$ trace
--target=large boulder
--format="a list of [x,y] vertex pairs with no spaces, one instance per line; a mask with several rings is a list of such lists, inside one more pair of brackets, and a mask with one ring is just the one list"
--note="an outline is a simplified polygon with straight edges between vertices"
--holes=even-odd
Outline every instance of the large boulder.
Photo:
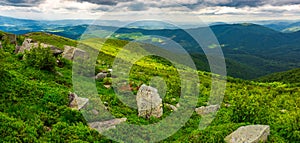
[[64,46],[64,51],[62,55],[62,57],[68,59],[69,60],[73,60],[74,50],[77,48],[69,46]]
[[73,58],[73,60],[75,56],[76,57],[85,58],[87,55],[85,51],[77,48],[74,50]]
[[157,89],[154,88],[149,86],[143,85],[142,85],[139,89],[136,97],[139,116],[147,118],[150,118],[151,116],[159,118],[160,117],[163,115],[162,100],[159,95]]
[[17,45],[16,50],[15,52],[18,53],[24,53],[25,50],[30,50],[32,47],[32,42],[33,44],[32,39],[26,38],[22,44],[22,46],[18,47]]
[[90,99],[78,97],[75,93],[70,93],[69,96],[69,107],[73,108],[74,109],[79,110],[83,108],[88,104],[89,100]]
[[270,127],[267,125],[250,125],[248,126],[243,126],[239,128],[235,131],[226,137],[225,140],[228,143],[255,143],[266,142],[269,134],[270,134]]
[[128,119],[126,118],[116,118],[118,119],[114,119],[100,122],[96,122],[88,123],[88,124],[91,128],[95,129],[99,132],[101,133],[110,129],[116,128],[116,125],[120,124],[126,121]]
[[218,105],[211,105],[209,106],[203,106],[195,109],[195,112],[200,115],[206,115],[210,113],[218,111],[218,109],[221,107]]
[[86,51],[70,46],[66,46],[68,45],[64,46],[64,50],[62,54],[62,57],[67,59],[69,60],[73,60],[75,56],[78,57],[84,58],[88,56],[87,55]]

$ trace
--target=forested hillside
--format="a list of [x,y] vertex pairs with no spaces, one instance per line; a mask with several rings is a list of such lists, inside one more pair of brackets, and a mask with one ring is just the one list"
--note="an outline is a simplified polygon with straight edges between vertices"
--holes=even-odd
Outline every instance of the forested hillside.
[[298,68],[299,69],[294,69],[289,71],[281,72],[272,74],[259,78],[258,81],[269,82],[280,82],[288,84],[295,84],[299,86],[300,80],[300,69]]
[[[233,24],[223,24],[225,23],[212,24],[210,27],[216,36],[225,55],[227,62],[228,75],[233,77],[245,79],[253,79],[273,73],[285,71],[300,67],[299,50],[300,35],[299,28],[299,22],[275,22],[275,23],[264,25],[263,26],[249,23]],[[134,23],[125,27],[120,28],[112,25],[121,23],[118,21],[96,21],[109,26],[88,25],[91,21],[87,20],[69,21],[40,21],[9,18],[10,17],[0,17],[0,30],[22,35],[32,32],[46,32],[77,40],[81,39],[82,33],[89,38],[94,37],[98,37],[105,38],[111,34],[112,38],[132,41],[138,38],[160,42],[165,42],[161,39],[149,39],[149,35],[155,35],[169,38],[178,43],[190,53],[193,57],[199,70],[210,71],[207,61],[205,60],[203,52],[197,43],[182,29],[173,25],[148,21],[148,26],[146,22]],[[186,29],[187,32],[200,31],[203,29],[199,24],[199,28],[194,28]],[[155,26],[155,23],[161,26],[156,29],[148,27]],[[216,45],[212,45],[209,47],[201,47],[204,48],[214,48],[218,43]],[[93,29],[89,33],[86,33],[88,29]],[[48,38],[45,38],[49,41],[52,40]],[[42,41],[44,39],[38,39]]]

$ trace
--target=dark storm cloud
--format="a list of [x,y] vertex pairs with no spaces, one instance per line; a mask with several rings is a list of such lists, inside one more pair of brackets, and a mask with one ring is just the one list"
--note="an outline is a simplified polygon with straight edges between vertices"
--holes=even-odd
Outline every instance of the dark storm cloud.
[[148,9],[149,7],[149,5],[145,5],[144,3],[138,2],[139,3],[135,3],[128,6],[128,9],[131,11],[143,11]]
[[[192,4],[186,3],[181,3],[181,5],[185,6],[189,8],[193,9],[201,7],[210,7],[219,6],[234,7],[238,8],[247,7],[257,7],[267,5],[277,6],[290,5],[300,4],[300,0],[199,0],[195,3],[190,3]],[[168,5],[164,7],[171,7],[174,5]],[[180,4],[180,0],[179,3]]]
[[[300,0],[228,0],[227,2],[223,2],[226,0],[213,0],[210,2],[206,2],[207,4],[211,4],[213,6],[220,6],[237,7],[247,7],[245,6],[252,7],[256,7],[266,5],[281,6],[285,5],[289,5],[300,4]],[[220,3],[217,2],[220,1]]]
[[24,7],[28,7],[35,6],[45,1],[43,0],[1,0],[0,3],[0,5],[4,5],[15,6]]
[[77,0],[75,1],[82,2],[87,2],[100,5],[113,5],[111,6],[116,5],[121,2],[129,2],[134,0]]

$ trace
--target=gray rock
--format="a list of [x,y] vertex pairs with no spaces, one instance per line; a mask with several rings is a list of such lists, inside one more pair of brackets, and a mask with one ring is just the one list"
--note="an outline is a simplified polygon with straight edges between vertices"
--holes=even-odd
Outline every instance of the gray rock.
[[164,105],[174,111],[177,111],[178,110],[176,106],[170,104],[166,104]]
[[235,131],[226,137],[225,140],[228,143],[255,143],[266,142],[269,134],[270,134],[270,127],[267,125],[250,125],[248,126],[243,126],[239,128]]
[[200,115],[204,115],[214,112],[215,112],[221,107],[218,105],[212,105],[208,106],[203,106],[195,109],[196,113]]
[[65,58],[69,60],[73,60],[75,56],[76,57],[80,57],[83,58],[88,57],[86,52],[80,49],[70,46],[66,46],[68,45],[64,46],[64,51],[62,53],[62,57]]
[[150,118],[151,116],[159,118],[160,117],[163,115],[162,100],[159,95],[157,89],[154,88],[149,86],[143,85],[139,88],[139,90],[136,97],[139,116],[147,118]]
[[89,100],[90,99],[78,97],[75,93],[70,93],[69,96],[69,105],[71,108],[79,110],[83,108],[88,104]]
[[32,39],[26,38],[22,44],[22,46],[20,46],[18,51],[16,52],[19,53],[24,53],[25,50],[30,50],[32,48],[32,44],[30,43],[32,43]]
[[59,55],[59,54],[63,53],[63,51],[56,47],[55,46],[43,43],[40,43],[40,44],[36,42],[35,43],[32,39],[26,38],[23,43],[22,46],[16,46],[15,53],[24,53],[25,49],[26,50],[30,51],[32,48],[36,48],[40,46],[43,48],[50,48],[51,52],[55,55]]
[[0,40],[0,50],[2,47],[2,42]]
[[116,125],[120,124],[126,121],[128,119],[126,118],[116,118],[118,119],[107,120],[109,121],[96,122],[88,123],[88,125],[92,128],[96,129],[97,131],[101,133],[110,129],[116,128]]
[[49,46],[51,51],[55,56],[59,55],[63,53],[63,51],[58,48],[54,46],[50,46],[52,45]]
[[97,74],[95,78],[96,79],[105,79],[103,78],[107,77],[108,73],[101,72]]
[[69,60],[73,60],[74,50],[77,48],[69,46],[65,46],[64,48],[64,52],[62,53],[62,57]]
[[74,60],[74,57],[85,58],[86,56],[86,52],[80,49],[76,48],[74,51],[73,58]]

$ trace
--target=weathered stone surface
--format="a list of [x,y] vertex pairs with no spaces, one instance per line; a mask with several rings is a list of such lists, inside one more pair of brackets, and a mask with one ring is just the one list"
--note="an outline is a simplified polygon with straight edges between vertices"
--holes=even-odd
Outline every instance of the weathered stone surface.
[[77,48],[69,46],[64,46],[64,51],[62,55],[62,57],[68,59],[69,60],[73,60],[74,50]]
[[205,115],[216,111],[221,107],[218,105],[211,105],[209,106],[203,106],[195,109],[196,113],[200,115]]
[[235,131],[226,137],[225,140],[228,143],[255,143],[266,142],[269,134],[270,134],[270,127],[267,125],[250,125],[248,126],[243,126],[239,128]]
[[96,79],[105,79],[103,78],[107,77],[108,73],[101,72],[97,74],[95,78]]
[[178,110],[176,106],[170,104],[166,104],[164,105],[174,111],[177,111]]
[[18,51],[16,48],[16,53],[22,53],[26,50],[30,50],[32,46],[31,44],[32,40],[33,39],[26,38],[28,39],[25,39],[22,45],[23,46],[18,47]]
[[86,52],[77,48],[74,50],[73,58],[74,60],[74,57],[85,58],[86,56]]
[[154,88],[149,86],[143,85],[139,88],[139,90],[136,97],[138,110],[139,116],[147,118],[150,118],[151,116],[159,118],[160,117],[163,115],[162,100],[159,95],[157,89]]
[[49,45],[51,51],[55,56],[59,55],[63,53],[63,51],[58,48],[57,48],[54,46]]
[[75,56],[76,57],[80,57],[83,58],[88,57],[86,52],[80,49],[70,46],[66,46],[68,45],[64,46],[64,50],[62,54],[62,57],[67,59],[69,60],[73,60]]
[[116,118],[118,119],[107,120],[109,121],[96,122],[88,123],[88,125],[92,128],[96,129],[97,131],[101,133],[102,132],[106,131],[110,129],[116,128],[116,125],[120,124],[126,121],[128,119],[126,118]]
[[111,88],[111,85],[104,85],[104,87],[108,89]]
[[32,48],[36,48],[40,46],[43,48],[50,48],[51,52],[55,55],[59,55],[59,54],[63,53],[63,51],[56,47],[52,45],[49,45],[44,43],[40,43],[40,44],[36,42],[35,42],[31,39],[27,38],[27,40],[26,38],[21,46],[16,46],[15,53],[24,53],[25,50],[29,50],[28,51],[32,49]]
[[69,96],[69,106],[74,109],[80,110],[81,109],[87,105],[89,101],[89,99],[85,98],[78,97],[75,93],[70,93]]
[[0,50],[2,47],[2,42],[0,40]]

